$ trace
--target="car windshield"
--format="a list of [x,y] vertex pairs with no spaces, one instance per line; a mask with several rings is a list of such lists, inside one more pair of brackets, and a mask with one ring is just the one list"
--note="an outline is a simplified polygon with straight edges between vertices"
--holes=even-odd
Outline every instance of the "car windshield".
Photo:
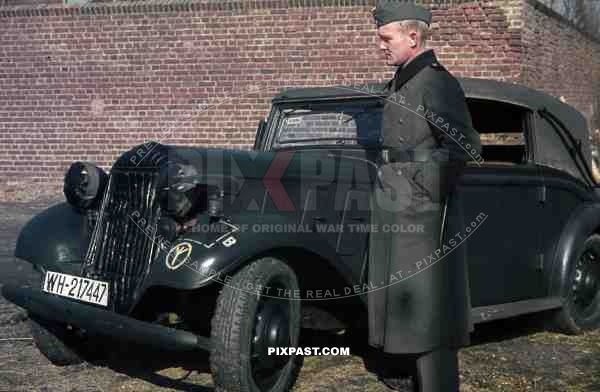
[[274,138],[273,147],[280,148],[315,145],[351,145],[374,146],[378,144],[381,135],[382,105],[375,102],[354,102],[319,104],[312,103],[304,106],[289,107],[282,110],[283,117],[280,122]]

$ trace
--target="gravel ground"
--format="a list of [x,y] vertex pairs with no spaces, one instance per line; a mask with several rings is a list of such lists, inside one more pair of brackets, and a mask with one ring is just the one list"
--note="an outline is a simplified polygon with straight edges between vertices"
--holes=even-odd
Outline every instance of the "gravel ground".
[[[600,391],[600,332],[573,337],[543,331],[538,317],[527,316],[516,319],[485,324],[478,327],[472,337],[473,345],[460,352],[461,391]],[[51,365],[33,346],[25,312],[0,297],[0,392],[37,391],[43,392],[192,391],[213,391],[212,381],[207,369],[190,372],[181,368],[158,368],[146,360],[125,356],[101,363],[85,364],[62,368]],[[361,356],[353,355],[342,357],[307,357],[294,391],[306,392],[311,391],[390,391],[382,384],[378,383],[376,377],[366,371]],[[0,233],[0,284],[25,279],[23,272],[16,269],[12,256],[18,232],[31,216],[48,204],[48,200],[32,204],[0,203],[0,219],[3,223]],[[342,336],[311,335],[305,345],[326,344],[332,346],[353,346]],[[204,364],[207,358],[203,357],[197,360]]]

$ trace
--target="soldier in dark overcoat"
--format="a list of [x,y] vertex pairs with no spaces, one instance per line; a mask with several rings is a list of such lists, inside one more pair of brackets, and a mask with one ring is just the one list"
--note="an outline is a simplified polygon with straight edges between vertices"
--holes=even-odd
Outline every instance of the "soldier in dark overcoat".
[[[480,155],[481,149],[479,134],[473,127],[463,91],[458,81],[439,63],[433,50],[425,48],[432,14],[422,6],[396,1],[380,1],[373,12],[377,24],[378,46],[385,56],[387,65],[398,67],[393,79],[387,84],[382,136],[383,144],[379,172],[379,186],[374,189],[372,223],[379,229],[370,233],[369,280],[377,285],[386,281],[385,289],[369,292],[369,344],[387,354],[400,354],[414,359],[415,367],[413,382],[415,389],[423,391],[459,391],[457,349],[468,344],[471,328],[468,277],[464,254],[454,238],[454,247],[441,241],[451,240],[452,233],[447,233],[447,222],[451,219],[454,224],[461,220],[459,195],[453,191],[466,162]],[[450,210],[457,216],[448,216]]]

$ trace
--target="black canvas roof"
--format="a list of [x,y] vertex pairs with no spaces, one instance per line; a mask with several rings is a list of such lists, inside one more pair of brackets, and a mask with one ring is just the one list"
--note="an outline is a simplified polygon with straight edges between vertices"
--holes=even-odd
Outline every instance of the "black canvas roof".
[[[474,78],[458,78],[468,98],[484,99],[500,101],[525,107],[534,110],[545,107],[560,115],[573,116],[581,115],[573,108],[563,103],[558,99],[544,93],[521,85],[493,80]],[[335,86],[295,88],[285,89],[274,97],[272,101],[320,100],[329,99],[374,97],[383,95],[384,83],[369,83],[365,84],[347,84]]]
[[[576,140],[581,141],[582,151],[587,161],[591,160],[591,153],[589,144],[589,133],[585,117],[573,107],[562,102],[558,99],[540,91],[517,84],[486,79],[474,78],[458,78],[467,98],[497,101],[517,105],[535,111],[545,109],[562,122]],[[273,103],[336,100],[342,99],[379,98],[383,97],[384,82],[374,84],[348,84],[336,86],[296,88],[283,90],[273,98]]]
[[[521,85],[493,80],[474,78],[458,78],[467,98],[501,101],[521,106],[535,111],[542,108],[546,108],[560,118],[568,128],[573,130],[581,128],[586,134],[578,135],[587,140],[587,124],[582,114],[572,107],[547,94]],[[296,88],[286,89],[282,91],[273,98],[273,102],[290,102],[294,101],[363,98],[383,97],[384,83],[374,83],[372,84],[348,84],[336,86]]]

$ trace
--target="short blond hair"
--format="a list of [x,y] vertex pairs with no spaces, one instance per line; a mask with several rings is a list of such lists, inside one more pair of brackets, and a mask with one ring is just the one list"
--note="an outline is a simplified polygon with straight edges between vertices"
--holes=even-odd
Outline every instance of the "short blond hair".
[[426,45],[430,35],[430,26],[426,22],[419,20],[407,20],[401,21],[396,22],[400,29],[403,33],[407,33],[412,30],[416,31],[419,37],[420,47],[426,47]]

